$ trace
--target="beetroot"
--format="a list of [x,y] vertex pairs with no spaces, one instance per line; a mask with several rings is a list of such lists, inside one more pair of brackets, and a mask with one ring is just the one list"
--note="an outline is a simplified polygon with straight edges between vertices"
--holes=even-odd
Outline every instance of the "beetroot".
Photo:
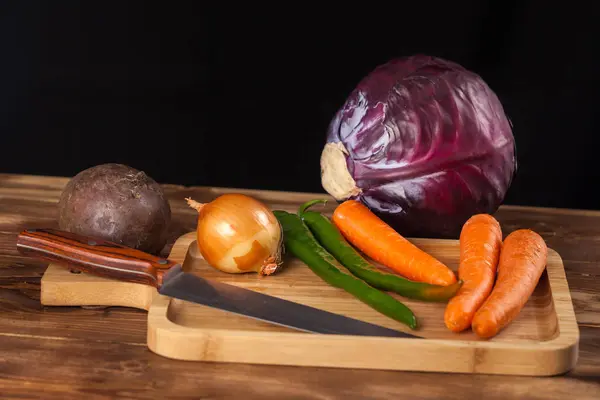
[[171,219],[171,208],[160,185],[143,172],[125,165],[110,163],[92,167],[79,173],[69,181],[64,189],[58,204],[58,223],[59,229],[112,241],[130,247],[155,254],[161,251],[166,242],[166,235]]

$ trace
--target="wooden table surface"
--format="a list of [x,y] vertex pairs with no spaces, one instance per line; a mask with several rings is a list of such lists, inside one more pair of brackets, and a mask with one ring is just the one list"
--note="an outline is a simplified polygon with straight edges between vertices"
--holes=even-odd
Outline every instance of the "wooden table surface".
[[[0,174],[0,398],[42,398],[46,399],[117,398],[145,399],[150,398],[243,398],[304,399],[360,398],[461,399],[479,398],[492,399],[600,399],[600,239],[600,212],[503,206],[496,215],[506,233],[525,226],[537,230],[563,258],[581,335],[579,362],[575,369],[563,376],[536,378],[528,377],[379,371],[183,362],[162,358],[146,348],[146,312],[123,308],[42,307],[39,302],[40,280],[48,263],[20,255],[15,248],[16,233],[27,227],[56,227],[56,204],[68,178]],[[172,243],[179,235],[195,230],[197,213],[186,206],[184,198],[190,196],[199,201],[208,201],[225,190],[164,185],[172,205],[173,219],[169,243],[162,252],[168,255]],[[293,210],[298,201],[315,197],[311,194],[299,194],[294,202],[289,202],[289,196],[273,193],[249,191],[273,207]]]

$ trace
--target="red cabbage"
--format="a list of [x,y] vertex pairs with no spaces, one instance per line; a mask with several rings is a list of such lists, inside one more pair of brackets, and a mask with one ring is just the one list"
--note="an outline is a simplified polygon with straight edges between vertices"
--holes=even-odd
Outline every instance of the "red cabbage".
[[465,221],[476,213],[494,213],[503,201],[517,169],[516,148],[511,125],[497,96],[480,76],[451,61],[424,55],[416,55],[392,60],[376,68],[360,81],[333,118],[328,128],[326,144],[321,157],[322,184],[325,190],[339,202],[349,199],[360,200],[401,234],[416,237],[457,238]]

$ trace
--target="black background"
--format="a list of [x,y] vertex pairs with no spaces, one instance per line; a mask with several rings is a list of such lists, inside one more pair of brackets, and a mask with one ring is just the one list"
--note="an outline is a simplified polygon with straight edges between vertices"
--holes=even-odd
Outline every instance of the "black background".
[[452,59],[480,74],[500,98],[514,126],[520,167],[505,203],[513,204],[600,209],[595,188],[600,169],[597,165],[600,31],[594,4],[585,2],[509,1],[472,0],[459,2],[395,2],[387,7],[383,2],[363,2],[355,6],[324,3],[280,3],[274,8],[264,5],[209,2],[55,1],[0,1],[0,16],[0,172],[71,176],[83,169],[103,162],[120,162],[141,169],[161,183],[169,183],[320,192],[319,159],[327,124],[359,79],[375,67],[393,57],[421,53]]

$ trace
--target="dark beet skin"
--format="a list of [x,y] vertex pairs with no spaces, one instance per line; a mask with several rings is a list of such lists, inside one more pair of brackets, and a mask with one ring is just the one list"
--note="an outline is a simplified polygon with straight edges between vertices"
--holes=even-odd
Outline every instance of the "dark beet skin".
[[58,224],[60,229],[75,233],[83,234],[115,242],[150,253],[157,254],[165,244],[167,231],[171,218],[171,209],[160,185],[143,172],[122,164],[103,164],[85,170],[73,177],[65,187],[58,205]]

